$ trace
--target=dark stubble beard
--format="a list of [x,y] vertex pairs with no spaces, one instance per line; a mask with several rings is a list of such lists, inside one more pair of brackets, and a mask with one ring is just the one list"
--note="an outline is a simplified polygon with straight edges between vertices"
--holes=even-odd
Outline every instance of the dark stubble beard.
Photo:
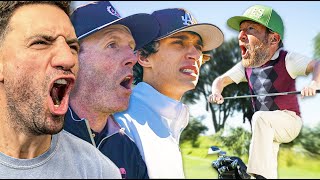
[[249,52],[249,56],[248,59],[242,61],[243,66],[247,68],[249,67],[252,68],[259,67],[266,63],[269,60],[267,59],[270,55],[268,41],[267,36],[265,36],[265,37],[261,43],[257,44],[252,48],[249,45],[247,46],[246,47]]
[[24,77],[12,83],[5,83],[5,88],[7,99],[8,105],[7,107],[8,111],[8,115],[7,119],[9,119],[10,123],[15,130],[24,134],[37,136],[51,134],[55,134],[61,131],[63,127],[64,116],[53,116],[43,103],[47,103],[46,99],[48,95],[47,89],[50,77],[45,79],[47,80],[43,83],[39,83],[31,80],[33,79],[28,77]]

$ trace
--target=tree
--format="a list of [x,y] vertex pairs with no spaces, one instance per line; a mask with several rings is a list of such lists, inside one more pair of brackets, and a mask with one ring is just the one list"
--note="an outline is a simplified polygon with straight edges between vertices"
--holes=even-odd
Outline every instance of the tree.
[[[221,75],[231,68],[237,63],[241,61],[241,56],[240,49],[238,46],[238,42],[237,38],[234,38],[229,41],[225,42],[218,48],[212,51],[206,52],[211,54],[211,60],[207,62],[201,67],[200,71],[200,75],[198,83],[194,90],[189,91],[184,95],[182,100],[186,103],[195,104],[197,100],[200,100],[200,97],[204,97],[205,100],[208,101],[208,97],[211,93],[211,85],[214,79]],[[211,112],[212,116],[212,121],[214,126],[215,132],[223,129],[225,125],[227,118],[235,112],[233,111],[239,111],[243,112],[243,120],[247,119],[251,121],[252,111],[250,101],[249,99],[235,99],[233,100],[226,100],[222,105],[211,104],[207,103],[205,107],[207,111]],[[227,86],[224,90],[222,94],[224,97],[231,96],[239,95],[248,94],[249,90],[247,83],[239,83],[238,85],[234,84]]]
[[202,133],[203,133],[209,129],[200,122],[200,121],[193,117],[191,117],[189,122],[187,126],[183,132],[182,131],[181,138],[181,143],[187,140],[190,140],[192,145],[192,147],[196,147],[197,145],[196,143],[199,135]]
[[320,141],[318,140],[320,136],[320,123],[319,123],[314,127],[312,128],[308,127],[304,127],[302,130],[301,135],[298,140],[304,148],[305,149],[310,152],[316,155],[320,155]]
[[320,33],[318,33],[316,37],[314,39],[315,44],[314,49],[314,54],[315,58],[319,58],[320,60]]
[[223,136],[217,137],[219,141],[220,141],[227,147],[232,150],[232,155],[241,156],[247,155],[249,153],[249,149],[251,137],[251,133],[250,133],[242,128],[240,127],[236,127],[238,128],[231,128],[228,136]]

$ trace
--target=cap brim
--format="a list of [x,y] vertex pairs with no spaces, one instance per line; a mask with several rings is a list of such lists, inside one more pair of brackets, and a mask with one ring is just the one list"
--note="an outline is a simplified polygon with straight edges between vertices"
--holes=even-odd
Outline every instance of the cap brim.
[[240,23],[243,21],[248,20],[256,22],[260,24],[260,22],[258,22],[254,19],[243,16],[236,16],[229,18],[227,21],[228,26],[235,30],[239,31],[240,29]]
[[222,44],[224,40],[224,36],[221,30],[216,26],[212,24],[202,23],[198,24],[196,24],[188,26],[178,29],[167,34],[157,38],[156,40],[160,40],[177,33],[179,32],[186,31],[191,31],[196,33],[200,35],[203,42],[203,50],[201,51],[207,51],[212,50],[218,47]]
[[120,24],[125,26],[128,27],[131,32],[136,44],[136,50],[139,49],[153,40],[158,34],[159,29],[159,25],[155,19],[151,15],[144,13],[139,13],[141,14],[136,14],[122,18],[116,20],[96,28],[86,33],[79,36],[78,38],[79,40],[84,38],[106,27],[111,25]]

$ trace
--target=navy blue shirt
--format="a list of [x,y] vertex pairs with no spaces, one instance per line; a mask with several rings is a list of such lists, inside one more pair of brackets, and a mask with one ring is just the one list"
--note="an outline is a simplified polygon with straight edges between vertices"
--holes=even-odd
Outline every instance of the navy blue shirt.
[[[149,179],[146,165],[135,143],[121,130],[119,125],[115,121],[111,122],[108,120],[107,124],[104,128],[100,133],[95,132],[88,128],[86,124],[86,120],[79,118],[69,105],[69,109],[65,117],[64,129],[69,132],[82,139],[94,145],[95,144],[98,149],[112,161],[113,161],[120,170],[123,179]],[[110,131],[110,126],[114,126],[111,128],[113,132],[107,132]]]

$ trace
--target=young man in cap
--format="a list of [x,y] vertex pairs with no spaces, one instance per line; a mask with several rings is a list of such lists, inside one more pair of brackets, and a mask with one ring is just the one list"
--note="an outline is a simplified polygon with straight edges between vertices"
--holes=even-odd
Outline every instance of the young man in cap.
[[74,26],[81,47],[79,55],[80,69],[75,89],[71,93],[69,109],[66,116],[65,129],[75,135],[85,140],[98,148],[101,152],[112,160],[119,168],[123,178],[134,179],[141,179],[148,178],[147,169],[136,145],[124,132],[114,120],[112,114],[116,112],[125,110],[127,108],[133,79],[133,66],[137,63],[137,58],[134,54],[134,49],[139,48],[148,43],[158,34],[159,26],[157,22],[151,15],[143,13],[121,18],[110,2],[106,1],[100,1],[87,4],[76,9],[71,16],[71,20]]
[[79,67],[78,59],[79,45],[74,28],[69,19],[69,1],[0,1],[0,8],[0,124],[0,179],[108,179],[121,178],[118,168],[98,150],[82,140],[63,130],[64,116],[68,109],[69,95],[70,91],[73,87]]
[[[227,22],[228,26],[240,32],[238,38],[242,56],[242,63],[240,62],[224,74],[214,80],[212,87],[212,94],[209,101],[220,104],[224,101],[221,94],[224,88],[231,83],[248,82],[251,94],[263,94],[292,91],[296,91],[295,82],[295,78],[302,75],[307,75],[313,71],[313,77],[311,83],[300,91],[302,96],[314,96],[317,89],[320,89],[320,62],[303,56],[296,53],[287,51],[283,48],[284,26],[281,17],[270,7],[260,5],[256,5],[247,9],[243,15],[230,18]],[[287,95],[283,96],[267,97],[263,96],[251,99],[255,113],[252,118],[252,137],[250,146],[248,167],[247,172],[254,175],[257,178],[277,178],[277,157],[280,143],[287,143],[295,139],[298,135],[301,129],[302,125],[297,95]]]
[[138,53],[138,62],[134,71],[137,85],[136,85],[130,98],[129,107],[126,111],[114,114],[117,120],[125,129],[128,134],[133,138],[139,149],[147,165],[150,178],[184,178],[182,158],[179,146],[179,140],[182,130],[187,126],[189,118],[189,114],[187,106],[180,101],[184,93],[189,90],[194,89],[198,81],[200,68],[204,61],[202,52],[214,49],[221,45],[223,41],[223,34],[220,29],[211,24],[204,23],[198,24],[191,14],[183,9],[174,8],[155,11],[152,14],[158,21],[160,25],[160,32],[153,42],[143,47]]

